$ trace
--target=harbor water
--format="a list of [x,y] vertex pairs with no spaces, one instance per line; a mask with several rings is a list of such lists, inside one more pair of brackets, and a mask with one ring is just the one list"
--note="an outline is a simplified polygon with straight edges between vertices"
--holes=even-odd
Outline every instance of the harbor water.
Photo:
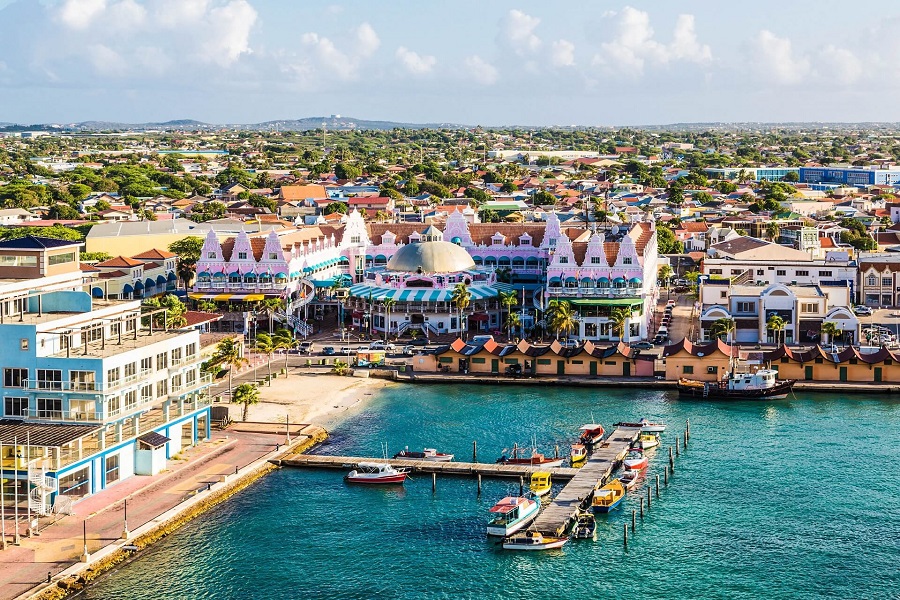
[[[358,412],[333,428],[329,442],[316,451],[329,454],[381,456],[384,443],[391,455],[408,445],[411,450],[433,447],[470,462],[473,439],[478,441],[478,461],[492,462],[514,443],[530,447],[533,440],[544,454],[565,453],[580,425],[594,420],[606,426],[643,417],[668,423],[645,483],[629,494],[621,510],[598,518],[598,541],[574,541],[560,551],[525,553],[504,551],[484,535],[489,508],[504,495],[518,494],[518,482],[484,479],[480,498],[473,478],[438,478],[435,494],[430,476],[415,476],[402,487],[378,488],[346,485],[340,471],[281,469],[144,552],[142,556],[100,580],[80,596],[94,600],[178,598],[555,598],[572,599],[630,596],[649,598],[885,598],[897,594],[900,550],[900,400],[890,396],[798,394],[796,399],[731,403],[679,400],[673,392],[643,390],[452,385],[388,387]],[[675,462],[676,471],[623,547],[623,526],[666,463],[668,451],[690,418],[690,445]]]

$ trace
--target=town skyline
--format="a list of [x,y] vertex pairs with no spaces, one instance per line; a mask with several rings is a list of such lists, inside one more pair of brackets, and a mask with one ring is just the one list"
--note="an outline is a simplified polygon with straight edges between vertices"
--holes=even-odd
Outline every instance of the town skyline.
[[[606,2],[577,7],[550,7],[531,1],[422,7],[400,1],[374,7],[361,2],[315,3],[297,6],[266,0],[198,0],[184,3],[164,0],[67,0],[59,2],[0,1],[0,86],[6,98],[0,121],[19,123],[67,123],[95,120],[137,123],[189,118],[209,123],[253,123],[298,115],[335,114],[408,123],[447,123],[494,126],[612,126],[723,122],[900,122],[900,113],[889,100],[900,81],[890,69],[900,50],[885,34],[900,15],[900,10],[884,1],[867,0],[850,7],[836,2],[797,2],[787,6],[762,0],[750,11],[694,0],[674,6],[654,1]],[[853,37],[845,35],[845,25],[861,12],[882,15]],[[810,9],[834,16],[829,22],[807,19]]]

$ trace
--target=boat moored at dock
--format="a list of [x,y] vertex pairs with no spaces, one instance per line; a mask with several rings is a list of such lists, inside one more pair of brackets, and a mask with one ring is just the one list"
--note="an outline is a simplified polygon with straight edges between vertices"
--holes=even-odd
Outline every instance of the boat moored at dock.
[[625,488],[621,482],[617,479],[613,479],[608,483],[595,489],[591,507],[595,513],[607,513],[613,510],[619,506],[625,497]]
[[596,528],[596,520],[593,514],[589,512],[583,512],[578,514],[576,522],[572,532],[572,537],[575,539],[591,539],[596,541],[597,537]]
[[584,463],[588,457],[588,453],[586,445],[581,443],[577,443],[571,445],[570,460],[572,466],[580,465]]
[[397,469],[386,463],[359,463],[356,468],[348,473],[344,478],[348,483],[373,484],[402,484],[405,480],[408,474],[408,469]]
[[489,511],[495,516],[487,525],[487,534],[491,536],[501,536],[505,537],[517,532],[532,522],[537,516],[541,507],[537,500],[526,497],[505,497],[494,505]]
[[630,490],[635,487],[641,478],[644,472],[640,470],[627,470],[618,478],[626,490]]
[[642,450],[639,448],[631,447],[623,460],[623,468],[627,470],[643,470],[647,468],[649,464],[649,460]]
[[546,468],[553,468],[561,466],[564,459],[559,457],[549,458],[542,454],[537,452],[536,448],[532,448],[531,456],[522,456],[521,450],[518,446],[514,446],[510,456],[504,455],[497,459],[496,463],[507,465],[525,465],[538,466]]
[[637,442],[640,446],[645,451],[660,445],[660,439],[659,434],[656,433],[642,432],[639,437]]
[[538,532],[530,531],[525,533],[510,537],[503,541],[503,548],[509,550],[539,551],[544,550],[557,549],[561,548],[567,543],[569,538],[566,536],[546,536]]
[[451,462],[455,456],[452,454],[438,452],[433,448],[424,448],[422,452],[410,451],[407,446],[405,449],[395,454],[393,458],[398,459],[421,460],[436,462]]
[[551,473],[546,471],[539,471],[532,474],[529,489],[536,496],[541,497],[549,494],[552,488]]
[[654,423],[645,418],[641,418],[638,422],[634,423],[622,422],[616,424],[616,427],[640,428],[642,432],[657,433],[661,433],[665,431],[666,427],[665,423]]
[[738,400],[759,399],[784,399],[790,393],[795,382],[794,380],[777,380],[778,371],[771,369],[761,369],[753,373],[726,373],[722,380],[710,382],[694,380],[683,378],[678,381],[677,387],[680,397]]
[[602,425],[593,423],[583,425],[580,429],[580,436],[579,440],[582,444],[589,445],[597,444],[602,441],[605,431]]

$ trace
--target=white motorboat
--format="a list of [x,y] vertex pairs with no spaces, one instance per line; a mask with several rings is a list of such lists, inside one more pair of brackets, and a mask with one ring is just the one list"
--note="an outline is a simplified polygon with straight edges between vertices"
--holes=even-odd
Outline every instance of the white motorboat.
[[506,538],[503,542],[503,548],[509,550],[514,550],[537,551],[562,548],[570,539],[566,536],[557,537],[545,536],[538,532],[530,532]]
[[505,497],[493,506],[490,511],[495,517],[487,524],[487,534],[493,536],[508,536],[522,529],[532,522],[538,515],[540,508],[539,501],[526,497]]

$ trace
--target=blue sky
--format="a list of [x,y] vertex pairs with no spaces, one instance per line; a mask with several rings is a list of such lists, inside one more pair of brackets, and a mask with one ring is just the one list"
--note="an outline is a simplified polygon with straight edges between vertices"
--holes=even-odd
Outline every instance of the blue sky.
[[827,0],[728,0],[539,2],[404,0],[314,2],[303,0],[0,0],[0,122],[148,121],[187,118],[219,123],[243,123],[339,113],[357,118],[495,125],[625,125],[709,121],[900,121],[900,104],[893,99],[900,87],[899,3],[894,0],[862,0],[852,3]]

